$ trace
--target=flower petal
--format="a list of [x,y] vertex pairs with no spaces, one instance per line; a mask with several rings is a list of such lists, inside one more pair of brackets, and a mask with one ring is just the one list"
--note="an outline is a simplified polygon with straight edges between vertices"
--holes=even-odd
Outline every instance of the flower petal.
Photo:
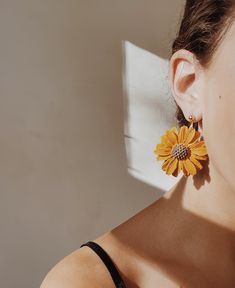
[[158,155],[160,156],[157,156],[157,160],[166,160],[172,157],[172,155],[164,155],[166,156],[162,155]]
[[200,162],[196,159],[195,158],[192,154],[189,159],[198,169],[202,169],[203,167]]
[[197,173],[197,170],[194,164],[188,159],[186,159],[184,163],[185,167],[189,174],[194,175]]
[[174,132],[178,137],[178,129],[175,127],[170,128],[172,129],[168,129],[172,132]]
[[191,126],[188,130],[187,136],[186,137],[184,141],[184,144],[187,144],[185,145],[189,144],[194,137],[195,133],[196,130],[192,127]]
[[185,136],[186,136],[188,131],[188,127],[185,125],[181,126],[180,129],[178,139],[178,143],[184,143]]
[[181,171],[182,169],[182,160],[178,160],[177,169],[171,174],[176,177],[177,177]]
[[163,162],[162,168],[165,172],[166,171],[168,167],[169,164],[172,163],[175,158],[173,157],[168,158],[164,163]]
[[171,161],[167,167],[166,174],[170,175],[171,174],[176,170],[178,162],[178,159],[176,158],[172,158],[174,159],[172,162]]
[[205,145],[204,141],[199,141],[197,142],[191,143],[188,145],[191,149],[191,150],[195,148],[195,149],[198,148],[205,146]]
[[166,145],[164,144],[166,143],[160,143],[155,146],[157,149],[157,147],[161,149],[171,149],[171,147],[169,147]]
[[168,138],[167,135],[163,135],[162,137],[161,135],[160,141],[161,139],[161,143],[167,147],[172,147],[172,144]]
[[174,127],[166,131],[166,135],[171,143],[173,144],[171,145],[174,145],[178,143],[178,133],[176,127]]
[[182,167],[182,170],[185,176],[188,176],[189,174],[186,168],[185,164],[185,160],[183,160],[181,161],[182,165],[181,163]]
[[204,147],[206,146],[195,149],[192,150],[192,153],[200,156],[203,156],[208,154],[207,151],[206,147]]
[[200,160],[207,160],[208,159],[208,155],[201,156],[194,154],[193,153],[194,158]]
[[191,145],[198,141],[200,141],[201,132],[200,134],[200,132],[195,130],[195,134],[193,138],[190,142],[189,145]]
[[165,150],[161,150],[157,149],[159,150],[154,150],[154,153],[160,156],[166,156],[171,155],[171,153]]
[[180,160],[178,162],[178,175],[180,173],[182,169],[183,162],[184,161]]
[[164,144],[157,144],[155,148],[154,153],[161,155],[169,155],[171,152],[171,148],[163,145]]

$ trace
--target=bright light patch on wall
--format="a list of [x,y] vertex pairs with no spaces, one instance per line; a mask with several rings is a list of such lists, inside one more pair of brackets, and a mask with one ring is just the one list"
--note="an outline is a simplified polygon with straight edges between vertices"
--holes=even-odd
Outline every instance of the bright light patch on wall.
[[123,60],[123,87],[125,119],[124,120],[124,130],[126,154],[127,158],[128,172],[134,177],[144,182],[154,186],[164,191],[168,191],[172,186],[176,184],[182,176],[182,172],[176,177],[167,175],[161,168],[163,161],[157,161],[153,151],[157,143],[160,143],[160,137],[164,134],[167,129],[177,125],[175,117],[175,106],[168,82],[168,73],[169,61],[134,45],[131,42],[123,40],[122,44]]

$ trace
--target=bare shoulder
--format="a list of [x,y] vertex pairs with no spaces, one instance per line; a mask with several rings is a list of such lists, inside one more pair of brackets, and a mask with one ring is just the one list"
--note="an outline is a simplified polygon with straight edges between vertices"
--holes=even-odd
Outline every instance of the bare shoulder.
[[75,251],[68,255],[57,263],[47,274],[43,280],[41,284],[40,288],[76,288],[78,287],[83,288],[94,287],[92,288],[105,287],[112,287],[112,281],[107,272],[104,266],[100,260],[94,252],[87,246],[83,246]]
[[[170,208],[166,208],[169,204],[170,192],[160,198],[108,232],[93,240],[105,250],[111,258],[118,269],[122,279],[128,287],[150,287],[149,283],[157,283],[163,287],[176,287],[171,281],[164,276],[161,271],[159,262],[154,265],[147,259],[169,259],[169,255],[168,250],[174,250],[166,240],[171,237],[157,237],[161,235],[168,233],[167,224],[171,219],[169,221],[169,215],[173,217]],[[101,288],[110,288],[115,286],[109,272],[100,258],[93,250],[86,246],[76,250],[57,263],[48,273],[39,288]],[[160,256],[158,247],[164,247],[164,252],[161,248],[161,255]],[[154,235],[152,231],[151,227],[154,227]]]

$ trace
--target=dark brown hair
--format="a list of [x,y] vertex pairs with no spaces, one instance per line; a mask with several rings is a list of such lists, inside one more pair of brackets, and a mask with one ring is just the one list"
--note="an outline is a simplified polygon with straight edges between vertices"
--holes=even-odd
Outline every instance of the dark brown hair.
[[[205,68],[209,67],[215,52],[234,19],[235,13],[235,0],[186,0],[184,12],[176,38],[172,45],[172,56],[177,50],[186,49],[195,54],[196,57],[200,64]],[[177,107],[176,113],[176,117],[179,127],[184,125],[189,126],[190,122],[186,120],[182,111],[175,101],[174,101]],[[194,128],[198,129],[197,122]]]

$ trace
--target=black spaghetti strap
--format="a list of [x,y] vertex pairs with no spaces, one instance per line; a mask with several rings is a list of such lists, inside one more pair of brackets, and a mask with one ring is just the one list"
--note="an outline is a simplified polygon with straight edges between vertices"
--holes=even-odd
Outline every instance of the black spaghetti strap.
[[116,285],[116,288],[126,288],[126,287],[117,269],[117,268],[112,260],[105,250],[98,244],[92,241],[88,241],[80,246],[80,247],[87,246],[91,248],[92,250],[96,252],[96,253],[101,259],[107,268],[110,273],[115,285]]

